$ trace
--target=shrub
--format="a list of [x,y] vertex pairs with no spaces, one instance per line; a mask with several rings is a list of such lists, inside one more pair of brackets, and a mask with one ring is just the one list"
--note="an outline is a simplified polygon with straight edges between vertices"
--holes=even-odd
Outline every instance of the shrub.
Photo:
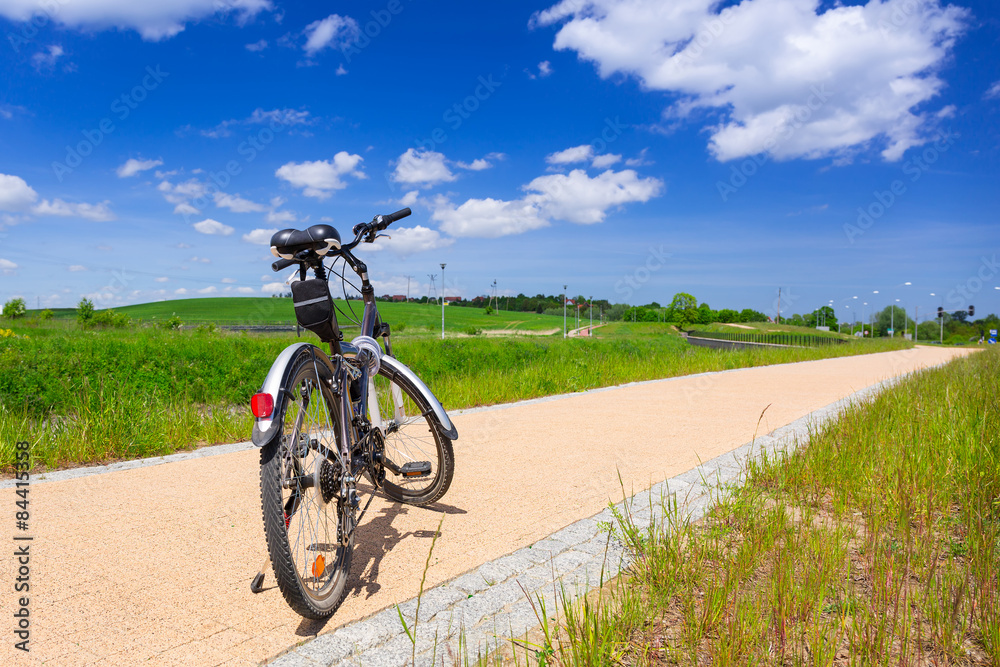
[[45,309],[38,314],[38,318],[43,321],[47,321],[52,319],[55,315],[51,309]]
[[482,330],[474,326],[468,326],[464,331],[467,335],[472,336],[477,336],[482,334]]
[[174,330],[180,329],[182,322],[181,318],[174,313],[170,318],[168,318],[161,323],[161,327],[165,329]]
[[125,328],[131,324],[131,318],[127,314],[117,312],[112,309],[97,311],[89,322],[89,325],[118,328]]

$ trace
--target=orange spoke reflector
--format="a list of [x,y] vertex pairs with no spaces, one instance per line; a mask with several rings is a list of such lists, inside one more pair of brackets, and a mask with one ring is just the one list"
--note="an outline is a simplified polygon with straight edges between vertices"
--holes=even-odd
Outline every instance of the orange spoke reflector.
[[325,559],[323,555],[320,555],[313,563],[312,571],[313,575],[317,578],[321,577],[325,570]]

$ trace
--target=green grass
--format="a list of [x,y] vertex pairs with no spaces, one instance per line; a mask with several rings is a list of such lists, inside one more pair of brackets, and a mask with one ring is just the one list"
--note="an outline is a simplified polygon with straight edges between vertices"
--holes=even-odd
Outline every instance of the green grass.
[[750,461],[745,485],[719,501],[706,520],[693,525],[678,520],[677,506],[666,506],[663,522],[641,530],[622,515],[617,529],[636,564],[602,593],[578,601],[564,595],[558,617],[510,655],[497,654],[481,663],[585,665],[1000,665],[1000,351],[992,349],[907,379],[894,388],[853,407],[796,451]]
[[[13,328],[17,336],[0,339],[0,469],[11,470],[14,441],[30,440],[37,465],[52,467],[160,455],[205,444],[246,440],[252,424],[247,405],[279,351],[296,340],[316,340],[310,336],[297,339],[292,334],[258,335],[203,330],[171,331],[149,327],[118,330],[81,330],[66,322]],[[677,336],[634,332],[629,336],[565,340],[558,336],[454,337],[442,341],[429,334],[394,336],[394,354],[424,379],[448,409],[495,404],[616,384],[718,370],[897,349],[899,342],[877,341],[820,350],[774,349],[723,352],[691,347]]]

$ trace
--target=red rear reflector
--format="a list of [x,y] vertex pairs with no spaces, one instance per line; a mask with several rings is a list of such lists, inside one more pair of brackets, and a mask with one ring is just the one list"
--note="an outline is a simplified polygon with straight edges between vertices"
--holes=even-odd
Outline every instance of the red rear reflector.
[[260,393],[253,396],[251,400],[251,410],[255,417],[260,418],[266,418],[271,416],[274,405],[273,397],[269,394],[265,393]]

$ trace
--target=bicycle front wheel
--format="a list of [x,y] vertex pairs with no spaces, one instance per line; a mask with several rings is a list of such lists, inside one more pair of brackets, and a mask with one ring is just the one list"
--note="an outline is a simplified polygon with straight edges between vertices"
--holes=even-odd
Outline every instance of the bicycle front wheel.
[[336,459],[340,412],[337,399],[327,384],[329,371],[308,355],[302,355],[296,362],[282,407],[276,416],[281,426],[281,434],[262,448],[260,480],[263,519],[269,554],[279,589],[292,609],[306,618],[321,619],[332,615],[346,595],[353,543],[353,512],[346,503],[340,501],[340,465]]
[[[384,456],[386,460],[386,478],[383,484],[384,491],[392,499],[414,505],[427,505],[440,499],[450,487],[454,471],[454,454],[451,440],[442,435],[436,419],[413,388],[399,376],[391,381],[381,368],[379,374],[372,380],[378,415],[370,414],[374,426],[379,427],[384,435]],[[370,403],[370,412],[375,411]]]

